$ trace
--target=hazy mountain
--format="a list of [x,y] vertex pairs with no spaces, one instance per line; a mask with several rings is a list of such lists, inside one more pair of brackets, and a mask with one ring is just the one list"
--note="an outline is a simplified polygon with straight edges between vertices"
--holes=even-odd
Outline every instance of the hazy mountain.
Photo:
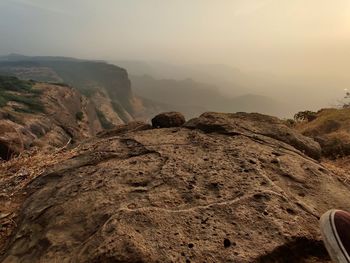
[[[64,82],[78,89],[84,94],[95,98],[96,108],[105,108],[105,115],[110,116],[111,123],[118,123],[117,118],[127,122],[134,118],[149,118],[155,113],[168,110],[176,110],[184,113],[188,119],[206,111],[234,112],[241,111],[266,113],[282,117],[288,116],[292,110],[271,97],[253,93],[238,87],[234,94],[227,95],[222,90],[223,84],[229,77],[231,70],[238,76],[239,71],[223,65],[214,65],[198,66],[197,70],[188,66],[184,67],[167,65],[158,62],[150,65],[144,62],[121,62],[123,66],[129,67],[131,72],[149,71],[156,75],[175,76],[179,79],[156,79],[156,77],[131,75],[130,80],[127,71],[123,68],[99,61],[92,61],[61,57],[32,57],[15,54],[0,57],[0,72],[16,76],[23,79],[33,79],[38,81],[55,82]],[[180,79],[189,75],[194,76],[193,79]],[[203,79],[205,75],[208,82],[196,80]],[[117,113],[118,117],[113,117],[113,111]],[[106,109],[106,104],[110,104],[109,110]]]
[[[110,62],[114,64],[126,68],[130,75],[136,75],[140,76],[147,75],[151,76],[157,79],[170,79],[179,80],[192,79],[198,82],[207,83],[215,86],[215,89],[225,92],[230,89],[230,95],[242,95],[248,93],[253,93],[253,89],[235,82],[242,78],[242,73],[236,68],[221,64],[213,64],[179,65],[156,61],[135,61],[119,60]],[[245,81],[239,81],[243,83]]]
[[164,79],[158,80],[150,76],[137,76],[131,75],[130,77],[133,89],[135,93],[143,97],[175,106],[186,114],[191,115],[184,109],[190,110],[195,113],[199,111],[209,111],[232,112],[244,111],[249,112],[259,112],[284,117],[288,116],[290,109],[288,106],[281,102],[270,97],[254,94],[246,94],[238,96],[228,96],[220,92],[216,86],[202,83],[189,79],[184,80]]
[[[167,110],[174,110],[183,112],[187,117],[192,117],[206,111],[237,112],[237,111],[258,112],[269,114],[281,117],[289,117],[299,110],[304,110],[303,105],[307,105],[308,96],[301,96],[306,99],[295,99],[301,95],[300,90],[284,84],[278,78],[274,79],[268,76],[260,75],[250,78],[245,74],[236,69],[222,65],[190,65],[180,66],[157,62],[150,63],[139,61],[119,61],[120,65],[131,72],[130,81],[127,71],[120,67],[100,61],[92,61],[61,57],[30,57],[17,54],[0,57],[0,73],[11,74],[23,79],[33,79],[38,81],[65,82],[80,90],[84,94],[96,94],[96,90],[104,90],[104,96],[110,100],[114,109],[123,120],[127,121],[133,118],[144,118],[149,119],[153,114]],[[278,90],[277,86],[290,88],[282,91]],[[153,75],[137,75],[143,72],[150,73]],[[308,90],[311,95],[315,91]],[[312,109],[312,105],[306,108]],[[142,97],[148,99],[143,101]]]
[[206,83],[215,86],[215,91],[219,91],[223,94],[233,97],[249,94],[257,94],[269,97],[281,102],[285,105],[283,110],[287,115],[292,116],[295,112],[306,109],[315,110],[324,107],[335,106],[338,100],[344,96],[344,89],[348,87],[349,78],[343,77],[334,78],[330,75],[314,75],[310,72],[306,71],[304,73],[294,74],[269,73],[261,71],[243,71],[236,68],[220,64],[188,65],[177,65],[168,63],[151,61],[127,61],[125,60],[112,62],[127,69],[130,74],[140,76],[149,75],[157,79],[172,79],[177,80],[192,79],[197,82]]
[[28,56],[20,54],[15,53],[11,53],[11,54],[3,56],[0,56],[0,61],[4,62],[5,61],[11,62],[30,61],[38,61],[36,62],[43,61],[88,61],[86,60],[69,57],[55,56]]

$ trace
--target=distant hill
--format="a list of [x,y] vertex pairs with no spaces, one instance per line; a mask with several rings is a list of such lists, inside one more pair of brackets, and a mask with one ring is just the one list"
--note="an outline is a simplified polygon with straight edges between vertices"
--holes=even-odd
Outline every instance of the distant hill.
[[[0,74],[12,75],[25,80],[32,80],[54,83],[65,83],[77,89],[83,94],[91,98],[100,112],[113,124],[135,120],[148,120],[157,113],[164,111],[182,111],[188,119],[206,111],[235,112],[243,111],[250,112],[259,112],[285,118],[292,110],[274,97],[254,92],[237,84],[229,83],[233,78],[241,76],[239,70],[223,65],[188,65],[183,67],[155,62],[150,64],[140,61],[122,61],[118,62],[133,73],[149,72],[155,75],[129,75],[124,68],[101,61],[92,61],[63,57],[32,57],[15,54],[0,57]],[[231,86],[230,96],[222,91],[225,85]],[[161,75],[168,76],[175,76],[172,78],[156,78]]]
[[216,86],[202,83],[189,79],[185,80],[163,79],[158,80],[150,76],[139,76],[131,75],[130,77],[133,89],[135,93],[143,97],[162,102],[172,106],[184,112],[188,116],[193,116],[205,111],[236,112],[242,111],[249,112],[258,112],[283,117],[287,115],[289,110],[283,103],[269,97],[255,94],[246,94],[234,97],[228,96],[220,92]]
[[[156,61],[151,61],[119,60],[117,61],[111,61],[111,63],[115,64],[127,69],[130,75],[149,75],[155,78],[160,79],[170,79],[181,80],[190,78],[195,80],[201,82],[212,84],[218,83],[218,79],[220,82],[220,84],[224,82],[229,82],[237,78],[241,73],[239,69],[222,64],[191,64],[179,65]],[[231,88],[237,89],[240,87],[236,86]]]
[[157,106],[152,105],[149,101],[147,102],[148,108],[146,108],[142,99],[134,95],[131,89],[131,86],[127,71],[125,69],[100,61],[91,61],[62,57],[31,57],[15,54],[10,54],[12,55],[0,57],[0,74],[7,75],[12,75],[24,80],[28,80],[32,79],[38,81],[54,83],[65,83],[77,89],[83,94],[91,98],[96,105],[97,109],[102,112],[111,123],[120,124],[120,120],[126,122],[136,119],[148,119],[153,115],[159,111]]
[[156,79],[171,79],[178,80],[191,79],[197,82],[209,84],[216,87],[216,90],[234,97],[250,94],[257,94],[272,98],[283,103],[283,111],[287,113],[284,117],[288,116],[290,117],[296,112],[308,109],[315,110],[325,107],[331,107],[337,104],[337,100],[342,98],[344,88],[348,88],[349,81],[345,78],[340,79],[325,75],[323,76],[315,76],[310,72],[305,72],[299,75],[291,75],[273,72],[265,72],[245,70],[240,69],[226,65],[216,64],[175,64],[153,61],[118,60],[110,62],[126,68],[130,75],[136,75],[138,76],[149,75]]
[[254,93],[254,86],[248,85],[245,78],[245,74],[236,68],[221,64],[191,64],[179,65],[156,61],[146,61],[124,60],[117,60],[110,63],[126,68],[130,75],[134,75],[138,76],[149,75],[156,79],[167,79],[180,80],[191,79],[197,82],[204,83],[215,86],[217,90],[229,92],[230,96],[236,96],[243,95],[247,93]]
[[11,54],[4,56],[0,56],[0,61],[4,62],[5,61],[11,62],[30,61],[39,61],[37,62],[44,61],[88,61],[86,60],[69,57],[55,56],[28,56],[20,54],[12,53]]

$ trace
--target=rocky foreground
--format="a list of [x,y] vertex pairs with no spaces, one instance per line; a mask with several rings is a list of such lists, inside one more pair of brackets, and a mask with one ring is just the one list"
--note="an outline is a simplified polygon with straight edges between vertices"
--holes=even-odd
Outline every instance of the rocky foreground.
[[319,144],[291,129],[275,118],[256,114],[228,114],[206,113],[196,119],[191,120],[180,127],[154,129],[144,123],[132,123],[104,133],[71,148],[45,156],[21,157],[2,164],[0,180],[0,218],[2,262],[240,262],[330,262],[320,238],[318,219],[322,213],[331,208],[350,209],[350,191],[345,175],[333,173],[317,160],[322,156]]

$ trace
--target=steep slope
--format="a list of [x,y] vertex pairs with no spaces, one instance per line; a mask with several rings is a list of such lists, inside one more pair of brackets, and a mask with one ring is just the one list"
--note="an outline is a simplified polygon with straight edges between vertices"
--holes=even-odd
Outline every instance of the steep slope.
[[43,150],[48,150],[61,147],[70,142],[76,142],[95,135],[102,130],[100,122],[96,113],[94,105],[87,98],[83,96],[76,90],[68,86],[62,85],[56,85],[31,81],[21,81],[14,77],[0,76],[0,113],[0,158],[7,160],[25,150],[36,146]]
[[105,133],[74,148],[46,156],[44,161],[42,156],[25,157],[13,160],[1,166],[0,187],[1,227],[3,262],[54,262],[58,259],[64,262],[293,262],[330,262],[320,239],[318,219],[322,213],[333,207],[349,209],[350,190],[347,182],[297,149],[319,149],[317,143],[288,128],[275,118],[256,114],[225,114],[207,113],[178,128],[154,129],[139,123],[121,126],[116,130]]
[[17,55],[14,55],[0,58],[0,73],[13,75],[19,78],[26,80],[32,79],[35,80],[55,83],[60,82],[64,82],[77,89],[83,94],[91,98],[97,103],[96,107],[106,118],[110,122],[115,125],[120,125],[120,119],[123,123],[133,120],[134,117],[146,119],[149,109],[145,108],[141,99],[134,96],[132,92],[129,78],[125,69],[99,61],[91,61],[57,57],[29,57]]

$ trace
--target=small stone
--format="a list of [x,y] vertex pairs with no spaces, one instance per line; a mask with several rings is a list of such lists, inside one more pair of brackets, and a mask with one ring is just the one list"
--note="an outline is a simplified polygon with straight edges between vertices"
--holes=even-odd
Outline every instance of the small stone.
[[231,246],[231,241],[230,240],[226,238],[225,240],[224,238],[224,247],[227,248]]
[[280,164],[280,159],[279,158],[275,158],[271,160],[271,163],[276,164]]

